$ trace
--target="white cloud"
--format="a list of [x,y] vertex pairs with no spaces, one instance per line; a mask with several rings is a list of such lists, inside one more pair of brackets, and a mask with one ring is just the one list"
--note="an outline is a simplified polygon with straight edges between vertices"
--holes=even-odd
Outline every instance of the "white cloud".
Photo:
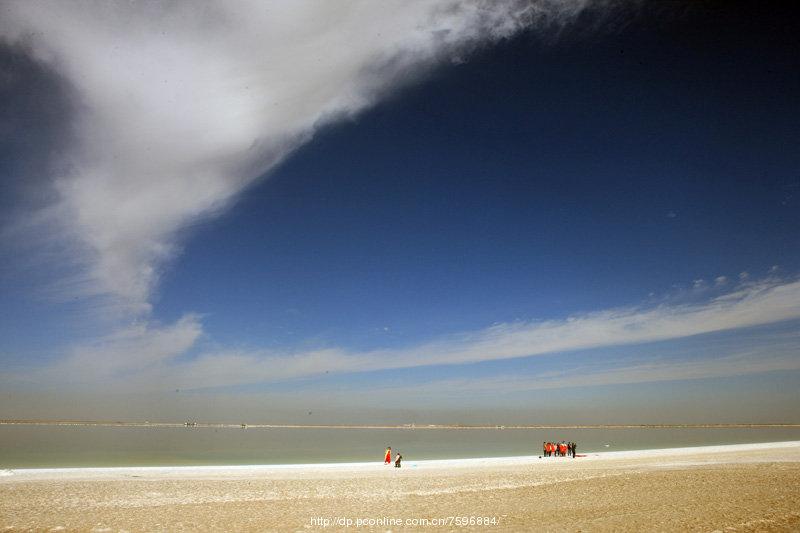
[[314,135],[320,127],[354,115],[440,61],[461,60],[474,46],[507,37],[525,27],[558,25],[579,13],[590,0],[478,1],[268,1],[150,2],[32,1],[4,3],[0,37],[29,44],[37,57],[58,71],[73,87],[80,112],[75,127],[76,139],[69,157],[69,172],[56,178],[59,201],[52,211],[58,237],[70,239],[84,278],[72,283],[80,292],[109,298],[134,314],[146,313],[161,270],[179,250],[180,232],[197,220],[226,208],[239,193]]
[[721,357],[691,361],[686,360],[649,362],[629,364],[612,368],[584,367],[529,376],[507,375],[480,378],[450,379],[438,380],[418,385],[408,384],[391,387],[368,388],[369,392],[392,391],[407,397],[417,394],[442,396],[509,393],[577,387],[590,387],[599,386],[732,377],[780,371],[800,371],[800,361],[794,344],[794,351],[775,354],[758,350],[738,353]]
[[108,336],[72,349],[65,358],[43,372],[43,376],[52,381],[66,380],[71,383],[97,385],[107,382],[113,386],[132,375],[139,375],[144,368],[150,372],[163,367],[191,349],[204,332],[197,316],[187,315],[171,325],[162,327],[144,324],[138,324],[119,330]]
[[[439,62],[462,61],[473,47],[509,36],[528,26],[543,27],[571,20],[590,0],[561,0],[474,2],[457,1],[307,2],[267,3],[262,1],[141,3],[117,2],[43,2],[33,1],[4,3],[0,37],[27,43],[37,58],[51,66],[72,85],[80,112],[74,128],[76,135],[65,174],[54,180],[59,200],[50,211],[36,215],[62,241],[67,238],[84,275],[72,284],[79,293],[107,296],[138,317],[147,312],[160,271],[179,250],[181,234],[194,222],[222,211],[247,187],[326,125],[351,117]],[[700,304],[605,310],[558,320],[501,324],[407,348],[359,352],[334,347],[290,354],[258,350],[225,350],[191,355],[203,333],[200,318],[190,315],[167,327],[143,322],[72,350],[55,365],[24,377],[38,382],[87,384],[138,389],[212,387],[289,379],[329,372],[353,372],[432,365],[452,365],[671,339],[800,318],[800,283],[772,280],[736,286],[723,295]]]
[[[197,317],[187,317],[172,326],[159,328],[147,327],[131,328],[89,346],[77,347],[55,373],[48,370],[46,374],[62,380],[95,383],[101,378],[107,383],[136,390],[155,386],[163,388],[206,388],[275,381],[319,375],[329,372],[346,373],[437,365],[456,365],[606,347],[639,344],[800,319],[800,281],[781,282],[772,279],[737,287],[726,293],[700,304],[666,305],[650,308],[611,309],[555,320],[494,325],[485,329],[461,334],[406,348],[356,352],[340,348],[328,348],[288,354],[261,350],[235,350],[207,352],[195,357],[181,357],[202,334]],[[702,375],[699,363],[687,363],[683,371]],[[638,368],[643,374],[655,369],[644,365]]]

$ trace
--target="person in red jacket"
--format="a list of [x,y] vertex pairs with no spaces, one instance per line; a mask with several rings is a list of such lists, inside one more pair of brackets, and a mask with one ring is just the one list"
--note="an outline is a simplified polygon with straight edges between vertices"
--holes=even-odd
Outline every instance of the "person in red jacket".
[[392,452],[391,451],[391,447],[387,447],[385,453],[385,457],[384,464],[391,464],[391,456]]

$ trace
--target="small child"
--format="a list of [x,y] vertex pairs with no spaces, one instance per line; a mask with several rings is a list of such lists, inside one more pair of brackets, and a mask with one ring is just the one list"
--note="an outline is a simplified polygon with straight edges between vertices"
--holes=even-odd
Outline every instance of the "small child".
[[395,466],[396,468],[400,468],[401,466],[402,455],[398,453],[397,453],[395,461]]

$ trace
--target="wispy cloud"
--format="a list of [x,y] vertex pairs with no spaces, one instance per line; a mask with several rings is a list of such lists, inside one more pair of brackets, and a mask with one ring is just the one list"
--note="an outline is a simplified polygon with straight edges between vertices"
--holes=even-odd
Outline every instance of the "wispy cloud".
[[529,376],[497,376],[482,378],[440,380],[416,386],[407,384],[402,386],[384,389],[400,391],[404,393],[468,394],[483,393],[494,394],[580,387],[588,387],[716,378],[740,376],[780,371],[800,371],[800,356],[795,342],[789,350],[784,349],[778,354],[761,350],[745,351],[726,356],[692,361],[685,360],[636,363],[600,369],[599,365],[574,368],[565,371],[545,373]]
[[63,173],[53,180],[58,199],[44,219],[48,232],[68,240],[81,274],[68,285],[79,294],[101,296],[139,317],[150,310],[150,299],[162,269],[179,251],[182,233],[194,222],[223,210],[249,185],[269,171],[326,125],[353,116],[440,61],[463,59],[474,47],[513,35],[525,27],[555,28],[580,14],[590,0],[416,1],[283,2],[237,1],[147,3],[84,1],[51,2],[33,1],[4,3],[0,36],[12,42],[24,41],[36,58],[58,72],[73,90],[77,113],[74,138]]
[[[277,353],[265,350],[207,352],[189,358],[186,354],[203,332],[198,316],[187,316],[172,326],[130,328],[91,345],[77,347],[56,367],[38,373],[38,379],[112,384],[137,389],[151,387],[188,389],[218,387],[310,377],[327,373],[348,373],[438,365],[458,365],[607,347],[648,343],[800,319],[800,281],[767,280],[734,287],[727,292],[701,303],[603,310],[558,320],[502,324],[405,348],[355,352],[340,348],[329,348],[293,353]],[[622,374],[618,371],[596,371],[590,378],[596,382],[621,379],[619,375],[636,376],[661,376],[666,379],[717,374],[727,365],[738,372],[749,363],[743,358],[713,362],[687,362],[680,366],[637,365]],[[775,369],[796,367],[796,357],[764,360],[757,364]],[[571,378],[553,375],[549,380],[540,382],[540,386],[568,386]]]
[[118,330],[113,334],[72,350],[68,357],[51,369],[54,378],[76,377],[85,382],[95,382],[111,378],[117,380],[123,379],[129,374],[137,374],[144,368],[157,368],[191,349],[202,335],[202,326],[197,317],[193,315],[187,315],[174,324],[164,327],[155,327],[151,325],[139,324]]

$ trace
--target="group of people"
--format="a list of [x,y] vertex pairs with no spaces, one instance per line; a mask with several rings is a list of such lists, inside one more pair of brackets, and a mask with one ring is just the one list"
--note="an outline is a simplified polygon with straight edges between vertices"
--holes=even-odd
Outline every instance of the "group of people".
[[564,457],[571,456],[575,459],[576,449],[576,443],[562,441],[558,443],[543,442],[543,454],[545,457],[558,456]]
[[[392,451],[391,447],[387,447],[385,453],[385,457],[384,464],[386,465],[391,464]],[[396,452],[395,459],[394,463],[396,468],[401,468],[402,455],[398,452]]]
[[[566,457],[570,456],[574,458],[576,457],[577,444],[573,442],[566,442],[562,440],[561,442],[543,442],[543,456],[548,457],[556,456],[559,457]],[[390,465],[392,462],[392,448],[387,446],[384,457],[384,465]],[[401,467],[402,455],[398,452],[395,453],[394,465],[397,469]]]

